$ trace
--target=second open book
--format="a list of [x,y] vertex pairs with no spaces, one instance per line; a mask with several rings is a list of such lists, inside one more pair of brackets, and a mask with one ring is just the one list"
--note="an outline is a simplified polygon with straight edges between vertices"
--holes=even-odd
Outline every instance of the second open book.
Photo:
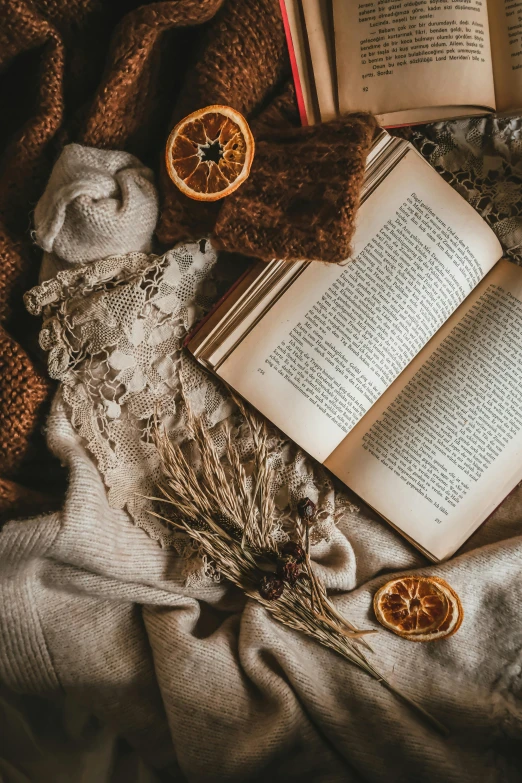
[[517,0],[343,0],[280,0],[284,17],[298,95],[301,100],[302,118],[311,124],[349,112],[363,110],[375,113],[383,126],[418,123],[491,112],[510,112],[522,109],[522,3]]
[[522,478],[522,269],[502,259],[501,245],[483,220],[407,143],[382,133],[369,155],[363,202],[359,212],[352,261],[339,265],[276,262],[254,266],[189,340],[188,348],[197,359],[220,376],[299,445],[328,468],[433,560],[442,559],[454,553]]

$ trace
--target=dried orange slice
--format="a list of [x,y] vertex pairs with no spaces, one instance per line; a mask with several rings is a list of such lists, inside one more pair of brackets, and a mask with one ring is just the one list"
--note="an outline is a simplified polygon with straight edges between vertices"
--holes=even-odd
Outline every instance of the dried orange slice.
[[246,119],[237,111],[228,106],[214,105],[197,111],[189,115],[175,126],[169,136],[166,147],[166,164],[168,173],[172,180],[183,193],[191,198],[203,201],[215,201],[228,195],[238,188],[248,177],[254,154],[254,140]]
[[374,611],[379,622],[384,626],[398,635],[413,641],[427,641],[445,638],[456,632],[460,626],[463,618],[463,609],[457,594],[445,581],[437,577],[413,576],[401,577],[390,581],[378,590],[374,597]]

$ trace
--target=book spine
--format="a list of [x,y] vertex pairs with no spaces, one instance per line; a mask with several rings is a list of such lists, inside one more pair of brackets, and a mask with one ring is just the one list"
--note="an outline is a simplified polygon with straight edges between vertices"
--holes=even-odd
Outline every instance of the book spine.
[[209,312],[191,329],[185,337],[182,344],[185,349],[190,342],[221,305],[232,293],[243,280],[252,271],[252,267],[250,264],[247,268],[232,285],[219,299],[211,308]]

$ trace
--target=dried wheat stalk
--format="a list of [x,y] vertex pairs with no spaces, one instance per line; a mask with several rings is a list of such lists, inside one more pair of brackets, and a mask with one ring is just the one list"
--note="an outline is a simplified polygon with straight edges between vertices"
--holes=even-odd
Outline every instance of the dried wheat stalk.
[[236,400],[250,428],[254,449],[254,464],[250,485],[229,429],[226,431],[225,464],[221,461],[211,438],[202,423],[191,414],[190,405],[186,402],[189,432],[199,451],[202,469],[197,473],[187,460],[181,448],[174,446],[165,434],[156,429],[155,438],[164,478],[159,487],[161,498],[149,498],[172,506],[175,510],[172,516],[152,513],[172,526],[188,534],[203,555],[213,562],[222,575],[264,606],[276,620],[293,629],[304,633],[333,650],[380,682],[419,712],[443,734],[448,730],[419,705],[397,690],[370,662],[360,647],[372,650],[363,638],[374,631],[360,631],[338,612],[328,597],[324,586],[313,570],[310,559],[308,522],[302,519],[296,521],[293,537],[304,549],[303,576],[292,586],[286,585],[281,595],[274,601],[264,597],[260,591],[262,576],[275,573],[279,555],[273,536],[275,519],[273,501],[270,493],[271,473],[266,425],[262,419]]

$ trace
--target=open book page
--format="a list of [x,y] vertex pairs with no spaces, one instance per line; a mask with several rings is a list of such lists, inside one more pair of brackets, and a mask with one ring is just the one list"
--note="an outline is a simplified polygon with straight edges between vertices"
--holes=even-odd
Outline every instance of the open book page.
[[427,346],[325,463],[333,472],[394,525],[439,560],[451,555],[487,517],[522,478],[522,412],[520,406],[520,390],[522,386],[522,270],[505,260],[497,265]]
[[[437,106],[441,117],[473,112],[469,107],[495,109],[495,95],[489,35],[487,0],[465,0],[449,3],[426,0],[366,0],[360,2],[333,0],[339,103],[341,113],[365,109],[378,115],[382,125],[436,118]],[[431,107],[429,115],[419,112],[409,116],[403,112]],[[400,111],[402,116],[389,116]],[[467,107],[460,111],[454,107]]]
[[332,9],[331,0],[302,0],[302,4],[311,59],[313,69],[315,88],[321,117],[321,121],[328,121],[338,116],[338,100],[335,67],[335,52]]
[[500,112],[506,112],[522,108],[522,0],[488,0],[489,10],[491,44],[497,109]]
[[423,347],[501,256],[501,248],[494,234],[469,205],[442,180],[412,148],[359,209],[353,261],[345,266],[310,264],[219,368],[219,375],[315,458],[324,461]]

